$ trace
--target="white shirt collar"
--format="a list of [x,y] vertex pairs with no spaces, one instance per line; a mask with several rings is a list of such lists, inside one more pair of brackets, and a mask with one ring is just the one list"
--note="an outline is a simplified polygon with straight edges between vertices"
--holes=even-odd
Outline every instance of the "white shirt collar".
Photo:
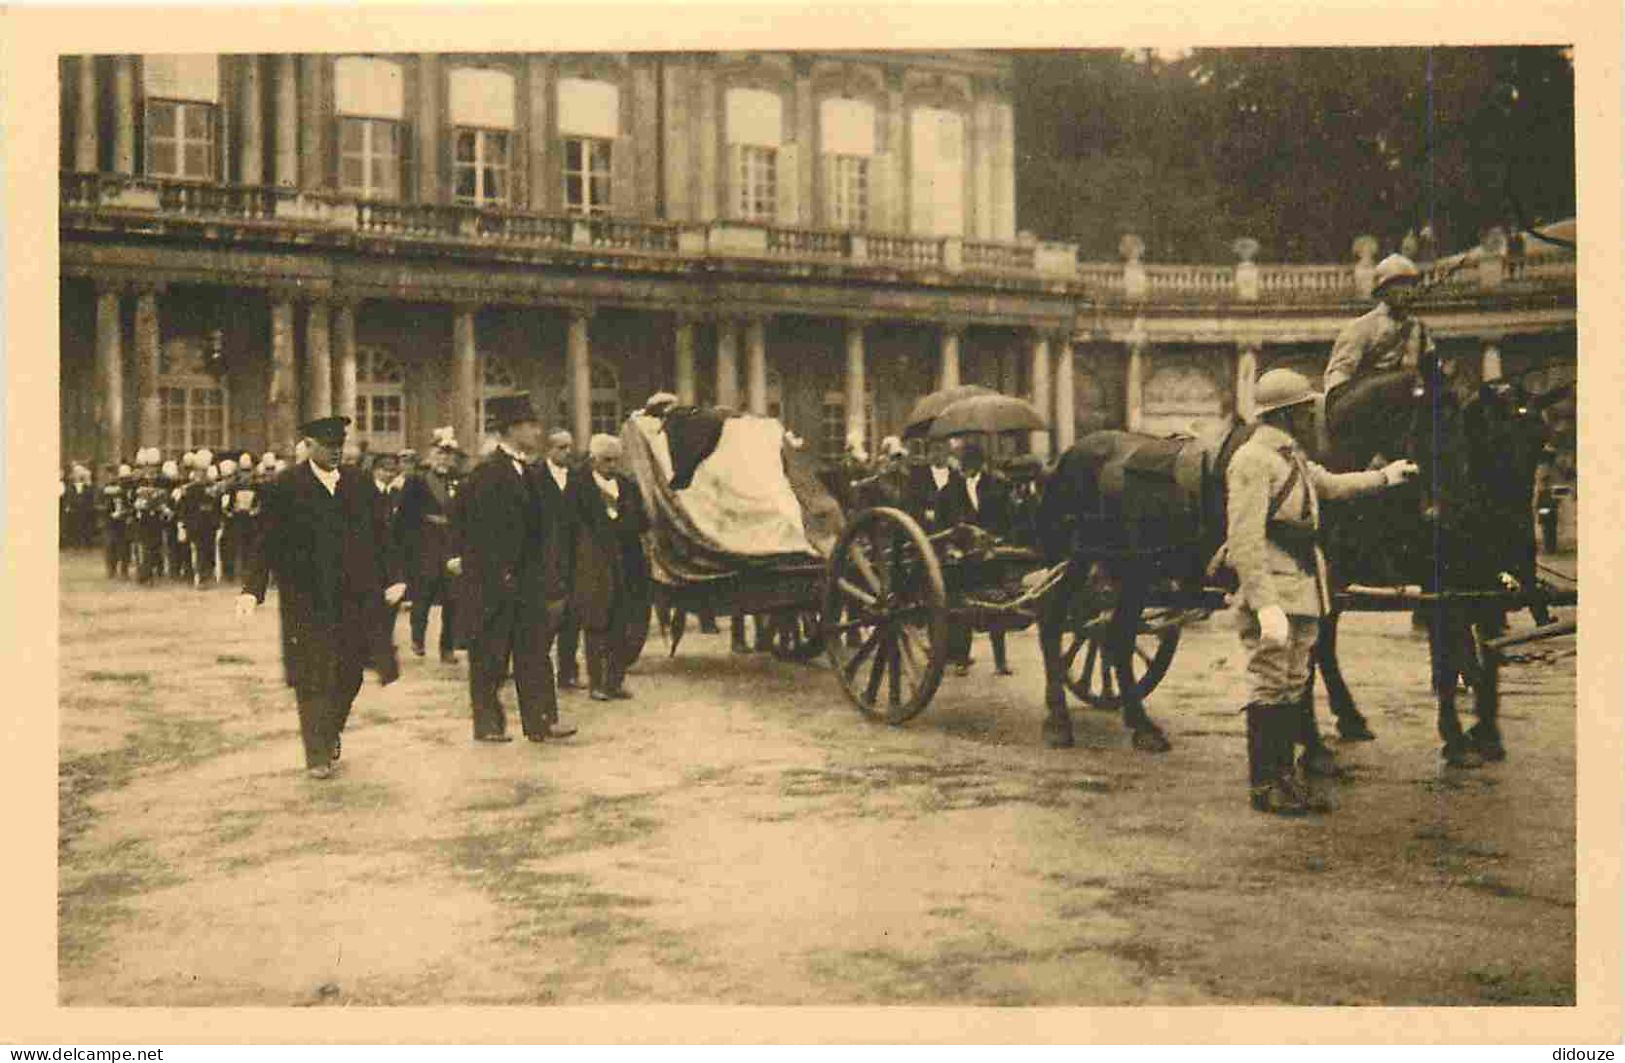
[[335,495],[341,473],[336,467],[330,471],[325,471],[312,460],[308,464],[312,472],[328,491],[330,495]]
[[613,477],[606,477],[594,470],[593,474],[594,478],[601,490],[613,497],[618,499],[619,495],[619,483],[617,479]]
[[548,468],[554,479],[561,488],[565,486],[569,470],[567,466],[556,464],[550,457],[547,461]]
[[524,467],[528,464],[522,456],[505,442],[498,442],[497,446],[499,450],[505,454],[522,474]]
[[948,466],[942,466],[932,465],[930,468],[931,474],[935,483],[939,488],[947,482],[951,471]]

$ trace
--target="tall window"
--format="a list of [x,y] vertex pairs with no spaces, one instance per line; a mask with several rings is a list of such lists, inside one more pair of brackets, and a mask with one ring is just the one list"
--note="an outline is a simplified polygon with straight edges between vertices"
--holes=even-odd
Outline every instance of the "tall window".
[[844,99],[825,99],[820,107],[821,148],[825,162],[827,213],[830,223],[839,228],[862,229],[868,227],[871,180],[871,160],[875,154],[875,108],[867,101]]
[[160,434],[159,444],[166,454],[178,454],[201,447],[217,450],[225,448],[227,431],[227,398],[223,383],[205,369],[204,338],[184,336],[171,338],[161,349],[158,387]]
[[348,56],[334,61],[334,97],[338,131],[338,187],[367,198],[401,199],[406,140],[403,79],[399,64],[382,59]]
[[505,71],[480,68],[458,68],[451,71],[449,80],[451,120],[455,128],[454,161],[454,194],[458,202],[480,205],[508,203],[512,195],[510,180],[514,115],[514,78]]
[[869,217],[869,158],[853,156],[837,156],[832,158],[830,172],[831,221],[837,228],[856,229],[867,229]]
[[[824,460],[830,462],[839,461],[845,452],[847,444],[846,399],[844,391],[832,391],[825,394],[822,409],[820,445],[819,453]],[[865,452],[872,456],[875,436],[874,405],[872,393],[865,397],[864,437],[862,442]]]
[[[595,359],[590,363],[589,378],[590,383],[589,402],[589,433],[596,434],[618,435],[623,421],[622,405],[618,375],[612,365]],[[571,415],[569,389],[567,385],[559,394],[557,406],[557,424],[573,429],[573,419]],[[585,447],[587,440],[577,440],[578,445]]]
[[400,122],[380,119],[345,117],[340,119],[339,153],[340,157],[339,183],[341,188],[369,198],[400,199],[402,158],[402,131]]
[[618,86],[608,82],[579,78],[561,78],[557,84],[558,130],[563,150],[563,202],[566,212],[583,215],[608,214],[612,206],[612,181],[613,145],[621,133],[620,94]]
[[214,180],[218,173],[218,62],[215,56],[144,56],[142,67],[144,111],[145,172],[154,176],[196,180]]
[[726,133],[732,171],[733,215],[743,220],[772,221],[780,216],[781,180],[794,182],[793,168],[787,167],[785,174],[780,175],[781,151],[783,144],[783,99],[778,93],[759,89],[736,88],[728,90],[725,96],[726,112]]
[[354,434],[359,442],[364,441],[369,452],[396,452],[405,446],[404,399],[404,373],[400,364],[384,349],[375,347],[357,347],[357,387]]
[[517,393],[520,389],[511,363],[503,356],[481,353],[479,359],[481,366],[481,380],[478,429],[481,436],[489,434],[487,428],[487,405],[492,399]]
[[609,141],[593,138],[571,138],[564,141],[564,205],[567,212],[584,215],[603,215],[609,212],[611,205],[611,145]]
[[911,117],[911,230],[916,233],[941,236],[964,235],[965,138],[963,117],[958,112],[922,107],[914,110]]
[[775,218],[777,206],[777,149],[748,145],[739,147],[737,153],[739,171],[736,176],[737,216],[743,219],[769,221]]

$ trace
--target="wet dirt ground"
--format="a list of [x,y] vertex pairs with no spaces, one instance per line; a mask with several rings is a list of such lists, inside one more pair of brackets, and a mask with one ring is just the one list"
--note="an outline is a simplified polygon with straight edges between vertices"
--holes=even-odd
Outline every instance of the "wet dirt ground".
[[1042,748],[1038,649],[1031,633],[1011,637],[1014,678],[993,677],[984,639],[971,676],[946,679],[934,703],[906,728],[870,724],[848,706],[822,662],[806,666],[729,653],[727,636],[689,636],[670,660],[656,634],[629,682],[637,700],[604,704],[566,694],[562,710],[582,731],[565,743],[473,744],[463,668],[404,655],[404,679],[387,689],[368,679],[349,724],[340,774],[323,783],[304,776],[292,695],[281,683],[275,606],[236,621],[230,591],[107,582],[96,557],[72,554],[62,561],[58,996],[65,1005],[526,1004],[632,1002],[767,1004],[1573,1004],[1575,997],[1575,661],[1516,664],[1502,673],[1508,761],[1470,773],[1440,767],[1423,642],[1402,613],[1350,617],[1340,640],[1345,670],[1380,740],[1339,750],[1353,777],[1337,785],[1340,811],[1290,822],[1247,809],[1236,637],[1225,614],[1190,627],[1170,673],[1149,704],[1176,746],[1164,756],[1135,752],[1115,716],[1077,707],[1077,749]]

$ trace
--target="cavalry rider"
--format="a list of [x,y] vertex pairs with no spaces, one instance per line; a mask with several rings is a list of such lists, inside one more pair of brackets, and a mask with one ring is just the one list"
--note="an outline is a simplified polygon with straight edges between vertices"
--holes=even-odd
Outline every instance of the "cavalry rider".
[[1258,811],[1292,815],[1307,813],[1312,804],[1296,773],[1293,747],[1302,730],[1300,697],[1308,681],[1311,655],[1318,637],[1319,619],[1331,609],[1326,563],[1318,541],[1320,500],[1354,497],[1403,483],[1419,471],[1412,461],[1395,461],[1380,470],[1335,474],[1308,460],[1299,441],[1313,437],[1315,394],[1305,376],[1282,367],[1262,374],[1255,387],[1256,430],[1236,452],[1227,471],[1227,562],[1239,579],[1241,641],[1247,654],[1247,719],[1250,801]]

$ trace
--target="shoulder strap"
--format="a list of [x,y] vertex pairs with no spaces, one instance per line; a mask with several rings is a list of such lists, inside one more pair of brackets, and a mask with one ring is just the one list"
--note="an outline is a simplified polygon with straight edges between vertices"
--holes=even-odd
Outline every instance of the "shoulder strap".
[[1266,522],[1274,519],[1288,496],[1301,479],[1299,463],[1288,458],[1290,468],[1288,476],[1271,500],[1266,516]]

